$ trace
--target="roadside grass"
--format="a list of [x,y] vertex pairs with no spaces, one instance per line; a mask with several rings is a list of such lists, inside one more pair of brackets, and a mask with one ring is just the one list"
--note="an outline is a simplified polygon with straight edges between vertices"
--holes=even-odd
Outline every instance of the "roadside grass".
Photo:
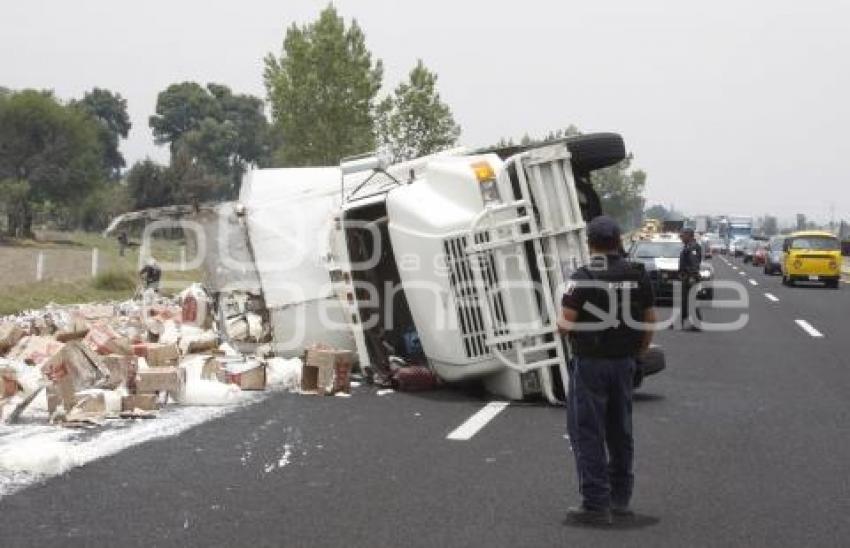
[[[97,248],[105,269],[95,278],[87,276],[71,281],[48,280],[0,286],[0,315],[14,314],[24,310],[44,308],[49,303],[68,304],[126,300],[133,297],[137,289],[140,248],[136,247],[128,248],[124,257],[120,256],[115,238],[105,238],[99,234],[79,232],[50,232],[39,235],[39,240],[4,240],[2,244],[17,247],[30,247],[48,250],[83,250]],[[164,270],[161,293],[168,295],[176,294],[193,282],[201,281],[203,277],[201,270],[180,271],[176,270]],[[161,263],[179,263],[183,242],[179,240],[154,239],[151,244],[152,255]]]

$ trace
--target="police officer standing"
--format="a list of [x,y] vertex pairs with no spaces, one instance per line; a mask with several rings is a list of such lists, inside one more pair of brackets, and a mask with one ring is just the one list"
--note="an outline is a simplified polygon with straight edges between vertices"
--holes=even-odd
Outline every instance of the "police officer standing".
[[[691,308],[690,293],[693,287],[700,282],[700,267],[703,255],[701,248],[695,239],[693,229],[687,228],[680,233],[680,238],[684,245],[681,251],[679,261],[679,274],[681,285],[681,318],[683,330],[699,331],[698,323],[694,323],[690,315]],[[701,322],[699,310],[695,305],[693,309],[697,322]]]
[[567,522],[604,525],[612,523],[612,516],[626,518],[633,515],[629,507],[633,486],[632,392],[637,358],[649,348],[653,332],[650,324],[655,323],[654,296],[649,277],[642,266],[625,260],[620,253],[621,237],[619,227],[610,217],[602,216],[592,220],[587,226],[587,237],[592,257],[589,265],[578,269],[571,278],[563,297],[560,323],[561,332],[569,336],[573,357],[570,364],[569,392],[567,406],[567,426],[576,463],[582,505],[568,509]]

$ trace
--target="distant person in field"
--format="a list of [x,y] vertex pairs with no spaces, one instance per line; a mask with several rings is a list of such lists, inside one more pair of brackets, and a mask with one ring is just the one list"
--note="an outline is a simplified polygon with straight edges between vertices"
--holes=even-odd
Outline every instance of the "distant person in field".
[[139,273],[141,281],[145,289],[151,289],[158,291],[162,274],[162,271],[155,259],[149,258],[144,266]]

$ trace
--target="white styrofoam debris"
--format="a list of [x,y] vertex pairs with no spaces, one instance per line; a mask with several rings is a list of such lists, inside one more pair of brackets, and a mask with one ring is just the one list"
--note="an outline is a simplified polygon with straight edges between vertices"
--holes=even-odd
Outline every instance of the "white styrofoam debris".
[[301,388],[302,365],[302,360],[298,358],[287,359],[281,358],[272,358],[267,361],[267,386],[293,391],[297,391]]
[[232,357],[237,357],[241,355],[233,346],[226,342],[220,345],[219,348],[220,351],[224,352],[225,356]]
[[197,406],[226,406],[238,403],[242,400],[243,392],[240,387],[234,384],[226,384],[213,380],[195,379],[186,383],[184,390],[180,395],[179,402],[184,405]]
[[43,439],[37,438],[20,441],[4,448],[0,453],[0,470],[43,476],[55,475],[63,473],[73,466],[73,456],[67,450],[67,446],[61,442],[50,439]]
[[159,338],[159,342],[165,344],[177,344],[180,339],[182,330],[181,329],[174,320],[166,320],[163,325],[163,330]]
[[[0,498],[13,493],[26,486],[104,457],[116,454],[130,447],[160,438],[175,436],[193,427],[236,410],[240,406],[184,407],[169,406],[161,412],[156,420],[124,421],[108,422],[104,428],[96,433],[62,429],[47,425],[0,425]],[[243,405],[261,401],[263,394],[250,394],[243,398]]]
[[206,380],[201,378],[203,367],[209,357],[201,355],[192,355],[182,361],[180,367],[186,370],[186,383],[183,390],[178,399],[181,404],[186,405],[209,406],[223,406],[232,405],[241,401],[243,395],[241,389],[237,385],[221,383],[215,380]]

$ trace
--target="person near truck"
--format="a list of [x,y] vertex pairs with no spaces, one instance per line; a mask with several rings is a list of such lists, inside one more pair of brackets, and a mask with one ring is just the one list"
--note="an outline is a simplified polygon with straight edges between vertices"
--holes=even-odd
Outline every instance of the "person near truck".
[[569,365],[569,390],[567,400],[567,427],[577,471],[581,504],[567,510],[567,523],[609,525],[614,518],[627,519],[633,516],[630,506],[634,480],[633,476],[632,393],[638,358],[649,349],[655,320],[653,288],[644,267],[626,260],[620,253],[621,236],[619,227],[611,217],[601,216],[588,223],[587,236],[591,257],[589,264],[577,270],[568,283],[563,296],[559,326],[562,333],[568,336],[572,355]]
[[162,271],[155,259],[149,258],[146,262],[145,266],[140,270],[139,275],[144,289],[151,289],[158,291],[162,274]]
[[[680,234],[680,238],[684,245],[680,253],[678,270],[680,279],[681,297],[681,321],[683,330],[698,331],[701,320],[699,310],[695,302],[696,298],[694,294],[694,303],[691,302],[691,291],[700,281],[700,266],[703,258],[701,246],[697,243],[692,229],[686,228]],[[692,311],[696,321],[691,318]]]

